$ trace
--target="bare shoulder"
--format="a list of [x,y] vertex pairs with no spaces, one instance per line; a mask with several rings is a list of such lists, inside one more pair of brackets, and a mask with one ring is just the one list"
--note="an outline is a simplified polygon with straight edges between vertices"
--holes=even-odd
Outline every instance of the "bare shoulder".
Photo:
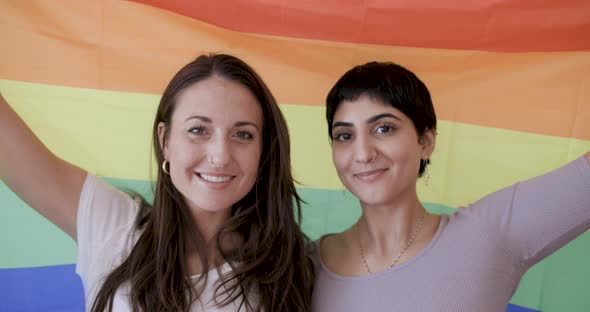
[[353,258],[352,256],[350,240],[350,229],[340,233],[327,235],[321,238],[320,243],[319,253],[322,263],[332,272],[343,275],[350,275],[350,271],[349,266],[353,263],[347,263]]
[[341,252],[344,246],[343,237],[343,233],[330,234],[323,236],[320,240],[320,255],[325,263],[329,259]]

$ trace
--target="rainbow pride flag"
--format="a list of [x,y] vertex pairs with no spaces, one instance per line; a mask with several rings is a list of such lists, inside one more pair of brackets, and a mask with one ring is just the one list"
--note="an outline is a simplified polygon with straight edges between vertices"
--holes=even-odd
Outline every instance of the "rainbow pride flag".
[[[176,70],[203,52],[225,52],[237,55],[255,68],[271,88],[287,118],[292,136],[293,170],[305,201],[303,228],[312,238],[347,228],[360,214],[359,204],[344,190],[332,166],[324,115],[324,99],[333,82],[350,67],[373,60],[393,61],[413,70],[429,86],[440,122],[437,150],[432,159],[431,186],[419,185],[420,197],[431,211],[445,213],[509,184],[543,173],[579,156],[590,149],[590,2],[585,0],[473,1],[298,0],[266,1],[228,0],[141,0],[133,1],[111,0],[1,0],[0,5],[0,89],[8,101],[49,148],[59,156],[105,178],[111,184],[150,196],[151,157],[150,128],[161,92]],[[75,274],[76,243],[22,202],[0,180],[0,311],[83,311],[84,300],[80,280]],[[590,311],[590,233],[586,233],[527,272],[507,311]]]

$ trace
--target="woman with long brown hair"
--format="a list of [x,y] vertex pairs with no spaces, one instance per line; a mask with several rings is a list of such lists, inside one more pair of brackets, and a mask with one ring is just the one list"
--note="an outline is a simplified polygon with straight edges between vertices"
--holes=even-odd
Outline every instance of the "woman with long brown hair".
[[162,95],[153,126],[153,146],[158,167],[153,206],[114,189],[93,175],[56,157],[39,141],[0,95],[0,103],[0,164],[0,177],[21,198],[77,241],[78,250],[77,271],[84,285],[87,311],[309,311],[314,268],[305,253],[306,239],[298,225],[301,217],[300,204],[291,173],[288,129],[285,120],[269,90],[253,69],[237,58],[225,54],[201,55],[181,69],[170,82]]

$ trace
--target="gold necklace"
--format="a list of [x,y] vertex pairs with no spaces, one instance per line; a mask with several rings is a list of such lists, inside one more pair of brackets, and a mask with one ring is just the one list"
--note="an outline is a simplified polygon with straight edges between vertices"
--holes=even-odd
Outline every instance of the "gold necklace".
[[[390,266],[390,268],[394,267],[398,262],[407,249],[412,245],[421,231],[423,226],[424,221],[427,211],[425,210],[423,215],[420,220],[417,227],[412,234],[411,238],[406,247],[401,250]],[[360,252],[361,258],[366,269],[369,274],[374,274],[370,269],[366,260],[362,246],[360,234],[359,226],[357,222],[356,227],[359,242]]]

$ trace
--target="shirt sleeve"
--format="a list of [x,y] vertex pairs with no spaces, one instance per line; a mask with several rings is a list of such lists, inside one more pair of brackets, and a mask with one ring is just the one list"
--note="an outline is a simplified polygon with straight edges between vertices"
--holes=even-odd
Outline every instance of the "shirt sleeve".
[[97,256],[96,252],[102,244],[107,241],[112,234],[119,228],[134,222],[139,206],[129,195],[114,188],[98,178],[94,175],[88,174],[83,186],[80,197],[77,220],[77,259],[76,272],[81,276],[88,271],[91,264],[91,260]]
[[468,213],[480,218],[482,222],[494,228],[510,252],[519,266],[526,268],[532,266],[580,235],[590,228],[590,164],[583,156],[562,167],[540,176],[516,184],[489,195],[467,207]]

